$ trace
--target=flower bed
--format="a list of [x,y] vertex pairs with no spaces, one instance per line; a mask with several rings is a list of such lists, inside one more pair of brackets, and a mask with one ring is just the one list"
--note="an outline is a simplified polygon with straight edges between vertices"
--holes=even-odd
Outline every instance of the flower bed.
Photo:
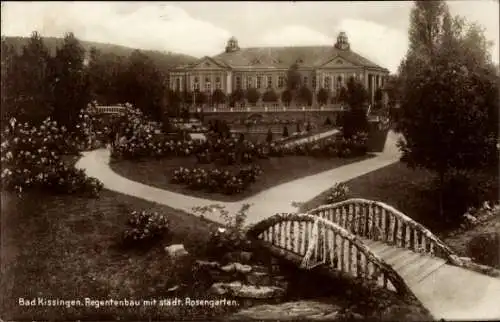
[[27,123],[21,124],[12,119],[9,126],[3,132],[1,148],[1,160],[2,166],[1,181],[4,188],[20,193],[27,189],[47,189],[52,192],[59,193],[79,193],[97,196],[103,186],[97,179],[87,177],[83,171],[65,165],[61,158],[61,151],[68,147],[68,136],[64,127],[59,128],[55,122],[47,119],[38,127],[31,126]]
[[222,171],[218,169],[211,170],[207,170],[199,168],[190,169],[182,167],[174,171],[171,181],[177,184],[184,184],[193,190],[203,190],[214,193],[222,193],[230,195],[240,193],[244,190],[249,187],[249,185],[255,182],[262,172],[260,168],[256,166],[250,166],[239,170],[239,172],[235,174],[228,171]]

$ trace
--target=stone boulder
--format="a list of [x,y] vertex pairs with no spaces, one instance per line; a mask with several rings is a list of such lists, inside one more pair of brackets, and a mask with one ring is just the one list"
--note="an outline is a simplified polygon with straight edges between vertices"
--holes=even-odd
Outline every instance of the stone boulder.
[[228,317],[227,320],[276,320],[285,321],[296,320],[319,321],[331,321],[338,318],[341,308],[337,305],[329,303],[311,300],[303,300],[301,301],[287,302],[274,305],[259,305],[244,309]]
[[230,273],[231,272],[236,273],[240,273],[244,274],[249,273],[252,269],[252,267],[248,265],[244,265],[239,263],[231,263],[220,268],[222,271]]
[[285,294],[285,290],[281,288],[274,286],[263,286],[259,287],[254,285],[244,284],[239,281],[235,281],[228,283],[214,283],[209,290],[210,293],[217,295],[228,295],[241,298],[254,299],[268,299],[280,297]]
[[175,245],[170,245],[164,248],[166,252],[170,258],[175,259],[183,257],[189,255],[189,254],[186,249],[185,249],[183,244],[173,244]]
[[242,251],[237,251],[235,252],[231,252],[227,253],[223,256],[223,260],[227,262],[237,262],[245,264],[249,264],[252,260],[253,254],[252,252]]

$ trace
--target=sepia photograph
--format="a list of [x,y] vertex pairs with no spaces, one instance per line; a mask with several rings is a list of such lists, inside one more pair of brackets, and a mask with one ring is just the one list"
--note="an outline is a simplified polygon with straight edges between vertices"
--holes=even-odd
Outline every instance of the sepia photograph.
[[499,188],[500,128],[500,9],[498,0],[416,1],[64,1],[1,1],[1,104],[0,321],[498,321],[500,317],[500,193]]

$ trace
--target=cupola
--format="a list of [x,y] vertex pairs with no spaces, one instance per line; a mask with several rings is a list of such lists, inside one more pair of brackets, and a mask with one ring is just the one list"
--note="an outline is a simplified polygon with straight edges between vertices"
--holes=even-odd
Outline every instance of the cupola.
[[240,49],[237,39],[234,37],[231,37],[228,41],[225,50],[227,53],[237,51]]
[[350,45],[348,39],[348,38],[345,32],[341,31],[337,37],[337,39],[336,43],[334,47],[341,50],[348,50],[350,49]]

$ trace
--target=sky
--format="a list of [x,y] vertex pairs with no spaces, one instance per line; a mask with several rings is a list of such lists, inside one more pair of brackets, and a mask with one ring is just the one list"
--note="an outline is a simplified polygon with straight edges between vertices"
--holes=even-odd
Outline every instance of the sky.
[[[229,37],[234,36],[238,39],[240,47],[271,46],[333,45],[339,32],[345,30],[351,45],[351,49],[391,71],[395,72],[408,47],[408,37],[409,13],[414,3],[407,1],[396,1],[276,2],[118,2],[14,2],[2,1],[1,20],[1,31],[3,36],[29,36],[35,29],[44,36],[60,37],[70,30],[81,40],[109,43],[136,48],[176,52],[198,57],[215,55],[223,51]],[[493,60],[498,64],[499,56],[499,0],[448,1],[451,13],[479,23],[484,27],[486,37],[493,42],[491,52]]]

